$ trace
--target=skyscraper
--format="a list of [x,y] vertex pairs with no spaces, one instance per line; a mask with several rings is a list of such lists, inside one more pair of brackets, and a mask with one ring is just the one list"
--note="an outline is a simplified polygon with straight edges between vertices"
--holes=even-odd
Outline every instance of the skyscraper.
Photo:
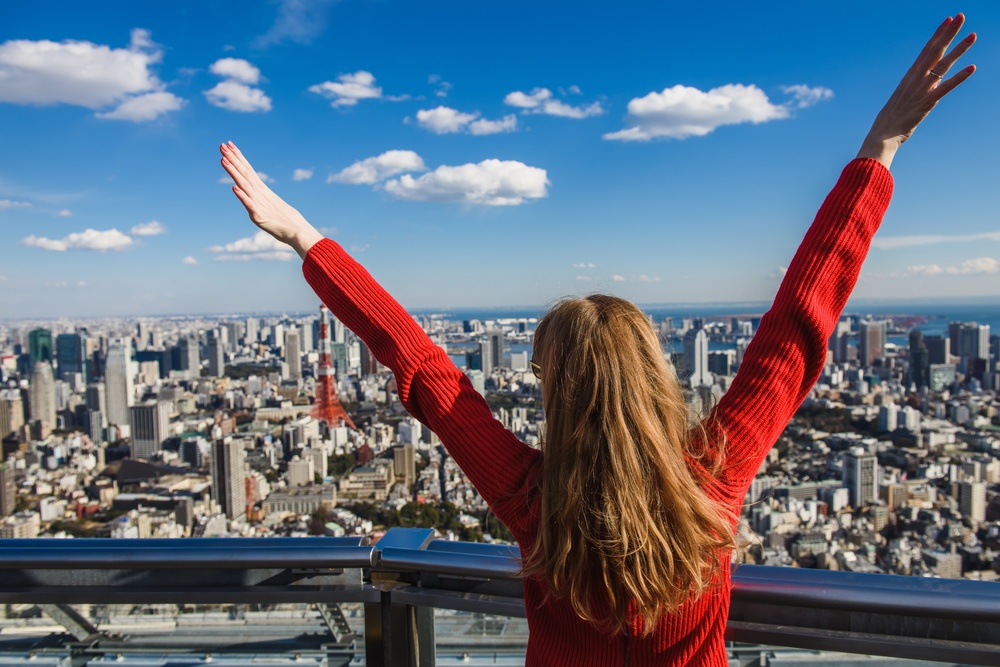
[[226,516],[232,520],[243,519],[246,513],[245,486],[245,462],[244,447],[242,441],[227,438],[212,442],[212,466],[211,473],[213,498],[218,502]]
[[20,393],[16,390],[0,391],[0,439],[5,438],[15,431],[19,430],[24,424],[24,415],[23,402]]
[[884,357],[886,338],[888,327],[888,321],[884,320],[874,321],[860,321],[859,326],[858,357],[859,364],[863,369],[871,366],[875,360]]
[[224,353],[224,345],[219,330],[210,330],[207,335],[208,367],[208,374],[212,377],[223,377],[225,368]]
[[910,383],[916,386],[917,390],[929,386],[929,356],[927,347],[923,339],[921,331],[917,329],[913,329],[909,335],[909,373]]
[[504,367],[504,342],[505,342],[503,330],[499,329],[490,329],[485,332],[485,335],[481,343],[481,361],[483,373],[488,376],[495,370],[500,369]]
[[130,426],[132,458],[151,460],[160,450],[163,442],[167,437],[169,430],[169,403],[162,401],[153,401],[130,407]]
[[984,482],[966,481],[961,483],[959,491],[959,496],[960,512],[969,522],[978,523],[985,521],[986,515],[987,500],[986,496],[987,484]]
[[36,363],[40,361],[45,361],[50,362],[53,360],[52,349],[52,335],[50,330],[42,328],[37,328],[29,332],[29,348],[30,366],[33,368]]
[[708,369],[708,337],[706,331],[701,327],[687,331],[683,337],[684,353],[686,367],[690,374],[688,378],[691,388],[713,385],[713,378]]
[[878,498],[878,465],[876,456],[859,447],[849,451],[844,455],[842,479],[848,490],[851,505],[857,509]]
[[107,419],[109,424],[120,426],[127,426],[130,422],[129,408],[134,404],[134,386],[130,367],[131,363],[131,352],[129,342],[119,339],[114,339],[110,344],[107,352],[104,375],[107,406]]
[[0,461],[0,519],[14,513],[16,506],[16,492],[14,474],[14,470],[6,463]]
[[833,361],[836,363],[846,363],[848,360],[848,339],[851,329],[851,321],[849,319],[838,321],[834,331],[829,340],[829,348],[833,353]]
[[56,358],[59,377],[64,378],[69,373],[82,373],[84,382],[90,382],[89,366],[86,348],[86,334],[82,332],[59,334],[56,339]]
[[29,399],[30,421],[40,421],[50,429],[55,428],[56,424],[56,405],[55,386],[52,368],[48,361],[39,361],[34,364],[30,380]]
[[284,356],[289,369],[289,378],[296,380],[301,379],[302,375],[302,358],[300,340],[300,330],[291,327],[285,334],[285,341]]
[[179,370],[188,371],[196,378],[200,373],[200,356],[197,338],[190,335],[188,335],[181,338],[178,343],[180,350],[180,363]]

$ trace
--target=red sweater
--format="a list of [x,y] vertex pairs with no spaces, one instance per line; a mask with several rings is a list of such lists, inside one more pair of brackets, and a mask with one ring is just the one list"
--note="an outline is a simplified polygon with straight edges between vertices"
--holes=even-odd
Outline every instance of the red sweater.
[[[708,495],[732,508],[732,522],[737,522],[742,501],[763,459],[821,373],[826,357],[827,341],[854,286],[863,261],[892,195],[892,177],[875,159],[851,161],[822,206],[787,271],[771,310],[764,316],[732,384],[714,410],[715,423],[724,431],[724,467],[705,484]],[[491,508],[516,537],[524,554],[530,549],[538,531],[540,500],[534,479],[540,471],[543,453],[524,444],[499,423],[466,377],[387,292],[336,243],[325,238],[310,249],[302,268],[308,282],[332,312],[367,343],[376,357],[394,372],[401,401],[408,411],[438,434],[447,449]],[[623,665],[628,652],[628,665],[727,665],[723,636],[730,602],[729,569],[720,574],[721,586],[686,604],[681,613],[662,618],[651,637],[603,634],[576,616],[567,602],[551,596],[546,599],[544,582],[533,578],[524,581],[526,611],[530,632],[526,665]],[[694,475],[705,476],[704,469],[693,469]]]

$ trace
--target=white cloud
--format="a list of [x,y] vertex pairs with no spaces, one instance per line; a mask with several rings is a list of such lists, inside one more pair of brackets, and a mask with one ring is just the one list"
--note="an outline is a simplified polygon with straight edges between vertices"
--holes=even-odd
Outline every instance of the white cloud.
[[315,172],[311,169],[298,168],[293,171],[292,178],[293,181],[299,181],[308,180],[312,178]]
[[433,109],[417,111],[416,116],[418,124],[425,129],[440,134],[467,132],[474,135],[483,135],[514,131],[517,125],[516,115],[510,115],[498,120],[479,119],[479,112],[466,113],[444,106],[439,106]]
[[942,267],[937,264],[909,266],[902,275],[906,276],[968,275],[973,274],[990,274],[1000,272],[1000,262],[994,258],[986,257],[982,257],[967,260],[955,266]]
[[641,274],[638,278],[638,282],[659,282],[660,278],[657,276],[650,276],[646,274]]
[[72,217],[73,214],[71,210],[67,209],[62,209],[56,213],[57,218],[58,217]]
[[264,231],[258,231],[252,237],[248,237],[223,245],[215,245],[208,248],[211,252],[216,253],[215,261],[236,261],[269,260],[289,261],[293,259],[296,255],[288,246],[278,241]]
[[489,159],[476,164],[471,163],[458,166],[442,166],[416,179],[407,174],[385,183],[385,191],[401,199],[420,201],[449,202],[489,205],[520,205],[527,199],[537,199],[547,196],[548,180],[546,170],[529,166],[517,161],[503,161],[495,159]]
[[819,86],[815,87],[811,87],[801,84],[793,85],[781,87],[782,92],[793,96],[795,108],[802,109],[812,106],[822,101],[830,100],[835,96],[831,89]]
[[771,103],[764,92],[754,85],[727,84],[705,92],[689,86],[678,85],[631,100],[628,105],[628,121],[632,127],[604,135],[604,139],[630,141],[647,141],[654,138],[663,137],[681,139],[692,136],[704,136],[721,126],[751,122],[755,124],[789,117],[790,113],[787,107]]
[[162,50],[151,41],[149,31],[135,28],[128,48],[114,48],[85,41],[11,40],[0,45],[0,102],[40,105],[68,104],[96,110],[116,108],[96,114],[103,118],[136,121],[152,120],[167,112],[179,109],[185,100],[163,91],[164,85],[151,69],[162,59]]
[[218,60],[209,67],[211,73],[223,78],[232,79],[246,84],[255,85],[259,83],[260,79],[260,70],[249,62],[243,59],[233,58],[223,58]]
[[96,113],[96,117],[111,120],[125,120],[133,122],[143,122],[153,120],[169,112],[178,110],[183,107],[186,101],[168,92],[160,91],[129,98],[112,111]]
[[334,108],[352,106],[356,105],[361,99],[377,99],[382,97],[382,88],[375,85],[375,77],[369,72],[361,70],[352,74],[338,74],[336,82],[328,81],[310,86],[308,90],[332,100],[331,104]]
[[619,282],[623,282],[626,280],[625,277],[619,274],[616,274],[611,277],[612,281]]
[[572,268],[583,269],[591,269],[596,268],[596,264],[592,263],[582,262],[578,263],[571,264]]
[[274,183],[275,181],[270,175],[265,172],[258,171],[257,173],[259,178],[265,183]]
[[504,104],[522,109],[524,113],[537,113],[576,119],[580,119],[601,114],[605,112],[599,102],[595,102],[589,105],[573,106],[554,98],[552,92],[546,88],[535,88],[529,93],[518,91],[511,92],[504,99]]
[[255,47],[264,47],[286,41],[290,41],[301,44],[308,44],[322,32],[326,25],[327,9],[333,4],[333,0],[278,0],[279,8],[275,22],[265,34],[255,39],[253,43]]
[[167,230],[166,227],[156,220],[145,223],[137,224],[130,229],[130,234],[137,236],[152,236],[164,234]]
[[589,281],[593,279],[589,276],[583,275],[577,275],[575,279],[579,281]]
[[31,235],[21,240],[24,245],[51,251],[63,252],[70,249],[82,249],[99,251],[116,250],[122,250],[132,246],[134,242],[132,238],[116,229],[102,230],[96,230],[89,228],[82,232],[72,233],[61,239],[51,239]]
[[390,150],[378,156],[365,159],[354,163],[337,174],[331,174],[326,181],[351,184],[373,184],[393,176],[406,172],[425,171],[426,168],[422,159],[417,153],[407,150]]
[[198,261],[195,257],[191,256],[185,256],[180,262],[186,265],[197,265]]
[[450,82],[444,81],[440,75],[433,74],[428,77],[428,83],[436,86],[435,96],[443,98],[447,97],[449,92],[453,86]]
[[0,199],[0,211],[9,209],[22,208],[27,208],[31,207],[31,203],[22,201],[15,201],[7,199]]
[[266,112],[271,110],[271,100],[261,89],[255,88],[234,80],[224,80],[209,90],[203,93],[212,105],[232,111],[243,112]]
[[955,235],[922,235],[900,236],[876,236],[872,243],[873,247],[881,249],[894,249],[903,247],[970,242],[983,240],[1000,241],[1000,232],[986,232],[977,234]]

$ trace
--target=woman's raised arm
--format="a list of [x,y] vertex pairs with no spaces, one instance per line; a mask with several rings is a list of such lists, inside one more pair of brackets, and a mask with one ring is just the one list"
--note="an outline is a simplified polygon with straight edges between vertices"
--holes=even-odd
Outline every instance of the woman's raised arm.
[[771,310],[764,316],[732,384],[706,423],[711,428],[720,427],[724,434],[724,463],[720,478],[734,502],[741,501],[760,464],[818,378],[825,363],[828,340],[853,289],[872,240],[891,198],[893,182],[888,170],[896,151],[942,98],[976,71],[972,64],[947,79],[946,73],[977,39],[973,33],[947,52],[965,19],[961,14],[946,20],[934,33],[876,118],[855,161],[850,163],[824,202],[788,268]]

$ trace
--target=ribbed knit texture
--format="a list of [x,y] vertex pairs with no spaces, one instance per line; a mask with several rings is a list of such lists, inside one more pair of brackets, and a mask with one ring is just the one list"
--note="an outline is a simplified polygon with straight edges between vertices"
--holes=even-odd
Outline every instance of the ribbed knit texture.
[[[712,440],[707,461],[688,461],[695,474],[704,479],[714,460],[723,463],[715,477],[704,482],[708,494],[731,509],[731,521],[737,522],[742,501],[762,461],[818,377],[825,362],[828,339],[853,288],[870,243],[892,196],[892,177],[875,159],[851,161],[823,204],[792,261],[770,311],[763,317],[733,383],[707,420]],[[335,315],[366,342],[378,360],[394,371],[400,399],[407,410],[435,432],[497,516],[511,529],[524,553],[529,553],[538,530],[540,499],[535,479],[541,470],[542,452],[526,446],[494,419],[488,406],[461,371],[386,291],[336,243],[326,238],[311,248],[302,267],[307,281]],[[627,650],[629,667],[652,665],[727,665],[723,636],[730,602],[729,569],[719,573],[719,585],[683,607],[680,613],[662,618],[652,636],[643,639],[637,626],[628,637],[603,634],[575,615],[568,603],[547,593],[543,580],[525,579],[525,603],[530,632],[526,665],[623,666]]]

